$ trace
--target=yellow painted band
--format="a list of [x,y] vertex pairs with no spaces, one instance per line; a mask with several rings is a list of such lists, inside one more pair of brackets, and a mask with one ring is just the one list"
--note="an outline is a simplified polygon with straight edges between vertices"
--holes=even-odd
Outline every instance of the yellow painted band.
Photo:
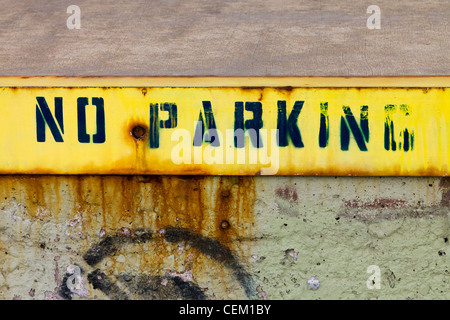
[[49,174],[182,174],[237,175],[272,174],[283,175],[361,175],[448,176],[450,112],[449,77],[337,78],[312,77],[308,78],[231,78],[209,77],[190,78],[76,77],[72,78],[56,77],[1,77],[0,82],[1,133],[0,138],[0,173]]

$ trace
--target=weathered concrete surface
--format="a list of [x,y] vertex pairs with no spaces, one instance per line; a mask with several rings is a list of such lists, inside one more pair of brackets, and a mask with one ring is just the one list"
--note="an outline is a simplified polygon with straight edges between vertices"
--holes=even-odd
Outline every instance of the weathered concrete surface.
[[[0,181],[2,214],[0,218],[0,297],[6,299],[17,297],[24,299],[74,298],[193,299],[365,299],[374,298],[397,299],[449,299],[449,267],[447,255],[449,251],[450,221],[448,202],[448,186],[438,178],[391,178],[387,184],[386,179],[374,178],[213,177],[73,176],[1,176]],[[381,290],[369,290],[366,285],[369,265],[377,265],[381,271]],[[68,267],[76,265],[82,268],[79,291],[67,289]],[[308,289],[306,281],[314,276],[320,280],[320,288],[315,291]]]
[[[0,69],[2,75],[141,75],[145,76],[158,75],[273,76],[317,76],[434,75],[449,75],[450,32],[449,28],[450,2],[437,0],[391,1],[386,0],[372,1],[300,1],[296,0],[244,1],[189,1],[167,0],[145,1],[69,1],[45,0],[25,1],[3,0],[0,21],[1,32]],[[377,4],[381,10],[381,30],[370,30],[366,28],[367,6]],[[77,4],[81,10],[81,30],[69,30],[66,26],[67,6]]]
[[[183,299],[372,299],[449,299],[449,273],[450,193],[448,180],[436,178],[235,177],[49,176],[0,176],[0,299],[78,299],[82,298]],[[366,9],[373,2],[295,1],[107,1],[97,4],[80,0],[82,26],[80,30],[67,30],[66,25],[68,1],[20,1],[4,0],[0,17],[0,75],[257,75],[336,76],[361,75],[449,75],[449,1],[376,1],[382,11],[382,30],[368,30]],[[377,265],[381,271],[381,289],[369,290],[366,286],[369,265]],[[67,285],[74,265],[81,268],[80,287],[71,290]],[[320,287],[316,291],[308,289],[307,280],[314,276],[320,280]]]

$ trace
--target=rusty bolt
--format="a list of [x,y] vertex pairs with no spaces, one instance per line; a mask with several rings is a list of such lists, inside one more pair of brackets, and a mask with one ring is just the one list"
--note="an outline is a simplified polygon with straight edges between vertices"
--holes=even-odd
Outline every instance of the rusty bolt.
[[222,190],[221,192],[221,196],[224,197],[230,197],[230,190]]
[[131,132],[133,136],[136,140],[142,140],[144,138],[146,131],[146,129],[144,127],[140,126],[135,126],[132,130],[132,132]]
[[222,220],[220,224],[220,228],[224,230],[228,229],[230,227],[230,223],[226,220]]

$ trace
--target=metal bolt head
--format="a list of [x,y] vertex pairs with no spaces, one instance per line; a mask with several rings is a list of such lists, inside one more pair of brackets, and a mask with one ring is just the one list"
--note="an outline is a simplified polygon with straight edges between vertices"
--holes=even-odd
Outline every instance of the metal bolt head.
[[220,224],[220,228],[224,230],[228,229],[230,227],[230,223],[226,220],[222,220]]
[[131,133],[133,137],[137,140],[142,140],[144,137],[146,133],[146,129],[143,127],[138,125],[138,126],[133,127],[133,128]]

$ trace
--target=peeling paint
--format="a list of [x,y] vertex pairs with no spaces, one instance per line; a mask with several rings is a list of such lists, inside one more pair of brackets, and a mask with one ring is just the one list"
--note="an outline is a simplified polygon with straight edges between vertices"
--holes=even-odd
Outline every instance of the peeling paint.
[[[291,299],[319,298],[346,299],[448,297],[447,287],[450,225],[448,212],[446,179],[424,178],[247,177],[109,176],[23,176],[3,175],[0,179],[0,296],[4,299],[98,299]],[[382,290],[367,290],[365,284],[368,276],[366,268],[374,264],[380,266]],[[80,288],[67,286],[67,280],[74,275],[69,266],[79,266],[82,271],[79,277],[73,277],[71,281],[78,281]],[[320,280],[320,290],[310,290],[307,284],[313,274]],[[297,201],[292,199],[295,190]]]

